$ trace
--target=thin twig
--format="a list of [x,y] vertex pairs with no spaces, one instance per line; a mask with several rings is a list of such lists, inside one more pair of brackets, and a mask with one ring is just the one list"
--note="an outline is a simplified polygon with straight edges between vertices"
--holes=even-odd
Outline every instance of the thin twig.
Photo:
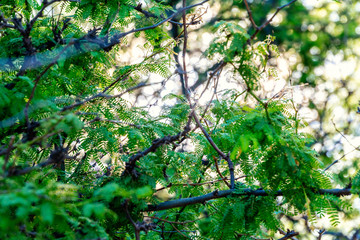
[[89,124],[100,121],[108,122],[121,125],[126,125],[134,127],[140,129],[141,127],[141,125],[134,124],[121,121],[118,120],[106,119],[98,117],[96,117],[96,118],[86,123],[87,124]]
[[223,159],[227,161],[229,167],[231,183],[230,184],[230,188],[233,189],[234,189],[235,185],[234,168],[234,166],[230,158],[229,154],[227,154],[223,153],[215,143],[202,125],[199,119],[196,114],[195,112],[193,115],[193,116],[196,123],[203,133],[206,138],[210,144],[214,149]]
[[77,102],[77,103],[67,106],[63,107],[60,111],[61,112],[67,111],[85,104],[94,100],[94,99],[101,98],[111,99],[114,98],[118,98],[122,96],[127,93],[140,88],[153,85],[156,84],[160,84],[158,83],[153,83],[147,84],[144,82],[142,82],[137,85],[133,87],[127,89],[123,92],[119,94],[115,95],[110,95],[103,93],[103,91],[85,99],[85,100]]
[[298,235],[299,235],[299,233],[294,231],[295,230],[287,230],[287,232],[285,232],[279,228],[278,231],[283,234],[286,235],[278,240],[294,239],[295,239],[294,237]]
[[6,172],[6,177],[24,175],[33,171],[36,170],[40,169],[52,164],[57,164],[66,159],[70,156],[67,155],[67,148],[58,150],[56,149],[52,151],[49,158],[45,161],[34,166],[21,169],[10,169],[10,170],[7,174]]
[[[115,45],[119,43],[118,39],[122,38],[130,34],[142,31],[153,29],[169,21],[179,14],[182,13],[187,10],[201,5],[209,1],[210,0],[204,0],[202,2],[184,7],[179,9],[168,17],[157,23],[153,25],[145,27],[134,29],[131,30],[127,32],[117,34],[113,36],[109,44],[107,44],[101,43],[105,45],[104,46],[103,48],[110,48]],[[185,24],[184,24],[185,26],[187,25]],[[96,43],[96,42],[97,41],[93,42]]]
[[9,145],[5,152],[4,151],[5,156],[4,163],[2,168],[5,173],[7,163],[8,163],[10,156],[10,152],[14,149],[13,144],[14,144],[15,136],[12,136],[10,140]]
[[128,210],[128,201],[127,199],[123,205],[124,205],[125,212],[128,219],[132,224],[134,227],[136,240],[140,240],[140,230],[137,223],[135,223],[135,222],[132,218]]
[[344,154],[338,159],[334,161],[327,167],[323,170],[323,172],[327,171],[330,168],[337,163],[347,155],[357,150],[358,152],[360,149],[359,145],[358,147],[357,147],[350,142],[347,138],[336,126],[336,125],[332,118],[331,121],[333,124],[336,131],[337,132],[353,147],[353,150],[345,154]]
[[226,63],[227,62],[221,61],[214,71],[211,73],[207,81],[207,83],[204,89],[201,94],[200,93],[199,100],[203,95],[204,93],[207,89],[209,85],[211,80],[212,80],[216,75],[218,79],[219,78],[219,74],[220,75],[223,68],[225,67]]
[[128,78],[129,74],[130,76],[131,71],[128,72],[124,73],[126,74],[123,74],[120,76],[113,82],[108,86],[104,88],[105,89],[101,92],[104,93],[107,91],[113,86],[119,82],[121,82]]
[[[255,32],[251,35],[250,40],[253,40],[259,32],[263,29],[269,24],[271,23],[271,22],[278,13],[284,8],[292,4],[298,0],[292,0],[292,1],[277,8],[274,14],[266,21],[259,27],[256,28]],[[245,2],[247,3],[246,0]]]
[[173,223],[170,223],[175,230],[181,235],[186,238],[191,239],[191,238],[183,233],[178,229],[177,228]]
[[[219,82],[219,78],[221,73],[222,68],[217,75],[217,76],[214,82],[214,88],[213,86],[214,90],[213,93],[210,99],[203,112],[201,116],[201,120],[203,120],[207,112],[208,111],[213,100],[215,95],[217,96],[217,90]],[[200,99],[199,97],[198,101]]]
[[330,165],[323,170],[323,172],[327,171],[328,169],[337,163],[346,156],[351,153],[359,149],[355,148],[354,149],[349,152],[348,152],[344,154],[338,159],[334,160]]
[[[179,231],[162,231],[153,229],[152,231],[153,231],[161,233],[176,233]],[[180,232],[189,232],[194,233],[197,231],[191,230],[180,230]]]
[[[132,7],[137,11],[143,14],[147,18],[157,18],[166,19],[161,15],[162,16],[158,16],[150,12],[143,9],[141,3],[140,3],[136,6],[130,6]],[[169,22],[173,24],[178,25],[181,27],[183,26],[183,23],[177,22],[173,20],[169,20]],[[195,25],[201,22],[199,21],[193,21],[189,23],[186,23],[186,25]]]
[[252,13],[248,4],[247,0],[244,0],[244,1],[246,8],[246,9],[248,13],[249,18],[252,24],[255,29],[258,29],[258,27],[254,21],[252,14]]
[[[227,184],[232,190],[235,186],[234,167],[229,155],[230,154],[226,155],[219,149],[210,136],[202,125],[200,121],[195,112],[192,113],[193,117],[195,121],[200,128],[207,139],[214,149],[219,153],[221,157],[227,161],[229,166],[231,183],[230,186]],[[184,34],[183,55],[183,73],[185,84],[185,94],[187,98],[190,105],[190,108],[194,110],[194,106],[191,104],[190,91],[189,93],[188,77],[186,67],[186,59],[187,39],[188,37],[187,32],[186,19],[186,15],[185,10],[183,12],[183,22]],[[185,9],[186,9],[186,0],[183,0],[183,9]]]
[[47,2],[43,1],[43,5],[42,7],[32,20],[28,23],[26,30],[30,32],[31,31],[34,24],[37,20],[38,18],[43,16],[43,11],[49,6],[56,2],[63,1],[65,0],[53,0],[49,2]]
[[[189,93],[188,78],[186,64],[186,58],[187,42],[188,36],[186,22],[186,11],[184,10],[183,13],[182,12],[183,24],[183,30],[184,34],[183,49],[182,53],[183,61],[183,65],[182,67],[185,85],[185,94],[187,97],[189,101],[190,99]],[[184,0],[182,1],[183,5],[183,7],[185,10],[186,6],[186,0]],[[190,101],[189,102],[190,104]]]
[[130,157],[129,161],[126,164],[125,170],[123,171],[122,176],[129,174],[136,177],[138,175],[135,169],[136,163],[139,159],[143,157],[152,152],[155,152],[160,146],[174,142],[186,136],[186,135],[191,129],[190,125],[193,114],[190,113],[188,121],[183,131],[178,133],[178,134],[171,136],[166,136],[162,138],[154,140],[151,146],[146,149],[142,151],[140,151],[134,155]]
[[359,146],[357,147],[351,143],[348,139],[337,127],[333,119],[331,119],[331,121],[333,124],[336,131],[337,132],[351,145],[354,149],[359,150],[360,150]]
[[[201,186],[209,184],[213,184],[217,182],[223,181],[228,179],[229,178],[226,177],[216,180],[200,183],[185,183],[173,184],[171,183],[166,186],[155,190],[155,191],[159,191],[175,186],[185,186],[183,187],[190,186]],[[237,180],[246,177],[246,175],[245,175],[235,178],[235,180]]]
[[28,129],[30,124],[29,122],[28,111],[30,104],[30,103],[34,96],[35,92],[36,89],[40,79],[57,61],[60,57],[66,50],[70,45],[65,46],[60,52],[52,61],[37,77],[34,81],[34,85],[32,91],[28,100],[26,104],[26,106],[24,110],[25,119]]
[[226,185],[230,188],[231,188],[231,185],[225,180],[228,178],[224,178],[222,174],[219,169],[218,162],[216,157],[213,157],[215,164],[216,170],[219,175],[223,180]]
[[317,239],[317,240],[321,240],[323,233],[324,235],[325,229],[321,229],[323,230],[319,230],[319,235]]
[[164,219],[153,216],[144,216],[147,218],[155,219],[168,223],[175,224],[184,225],[186,224],[195,222],[200,220],[204,218],[206,217],[204,217],[193,220],[184,221],[184,222],[171,221]]
[[339,159],[338,159],[334,161],[330,164],[330,165],[323,170],[324,173],[326,171],[334,165],[339,162]]

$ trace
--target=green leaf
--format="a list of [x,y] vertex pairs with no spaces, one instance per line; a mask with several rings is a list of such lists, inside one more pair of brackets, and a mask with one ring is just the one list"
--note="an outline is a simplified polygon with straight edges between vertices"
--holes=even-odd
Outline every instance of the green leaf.
[[90,204],[86,204],[83,208],[83,212],[86,217],[91,217],[93,214],[97,219],[101,219],[104,218],[105,212],[106,212],[106,208],[105,208],[104,204],[100,203],[88,203]]
[[153,192],[150,186],[146,186],[136,189],[135,193],[137,197],[138,198],[140,199],[145,198],[152,195],[153,193]]
[[49,203],[43,203],[40,207],[40,214],[43,220],[44,221],[50,224],[54,223],[53,222],[54,217],[53,206]]

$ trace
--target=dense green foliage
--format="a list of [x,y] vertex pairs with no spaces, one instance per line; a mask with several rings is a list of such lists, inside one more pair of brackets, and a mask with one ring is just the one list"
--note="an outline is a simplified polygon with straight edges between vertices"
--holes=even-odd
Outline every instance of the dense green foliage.
[[[291,97],[284,96],[287,90],[269,96],[264,93],[263,83],[270,79],[278,79],[279,69],[276,61],[282,54],[277,45],[287,50],[291,44],[299,46],[304,70],[295,81],[316,86],[317,81],[314,67],[323,64],[320,55],[318,60],[308,54],[309,49],[324,47],[339,49],[337,45],[325,44],[333,38],[319,34],[318,41],[305,41],[301,32],[296,33],[294,24],[308,18],[305,7],[299,2],[270,1],[280,11],[264,12],[262,3],[253,0],[249,9],[247,1],[225,1],[214,20],[204,20],[214,3],[188,1],[185,6],[175,1],[147,1],[143,5],[133,0],[88,0],[38,1],[2,0],[0,7],[0,239],[238,239],[292,237],[299,233],[293,231],[283,232],[288,226],[282,217],[308,216],[312,230],[320,218],[328,216],[333,227],[339,223],[339,212],[354,213],[351,196],[344,199],[344,195],[356,196],[360,190],[360,173],[354,174],[352,182],[347,179],[349,169],[337,176],[325,168],[334,160],[323,151],[318,153],[311,146],[319,140],[302,130],[307,123],[299,117],[299,108]],[[214,37],[207,49],[201,52],[200,59],[206,59],[206,70],[193,75],[187,66],[194,54],[190,48],[197,47],[192,33],[199,34],[205,32]],[[267,20],[285,10],[292,18],[284,16],[283,26],[273,27]],[[249,21],[247,27],[232,18],[231,9],[238,9]],[[231,78],[239,87],[216,91],[219,86],[226,85],[225,78]],[[138,104],[138,99],[146,99],[144,91],[150,91],[155,100],[147,105]],[[136,53],[130,44],[137,41],[141,44],[141,57],[130,60]],[[162,94],[161,90],[168,88],[170,79],[180,86],[178,90]],[[211,97],[203,104],[200,100],[205,92]],[[357,171],[359,165],[353,164],[350,168]],[[311,21],[322,21],[313,17]],[[207,3],[210,9],[203,8]]]

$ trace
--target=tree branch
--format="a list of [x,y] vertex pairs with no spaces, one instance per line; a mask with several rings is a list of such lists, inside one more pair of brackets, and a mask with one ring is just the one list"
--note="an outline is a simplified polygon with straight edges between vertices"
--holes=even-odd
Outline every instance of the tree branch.
[[27,127],[29,127],[28,111],[30,104],[30,103],[34,96],[36,88],[42,76],[54,65],[60,57],[66,50],[69,46],[68,44],[67,46],[62,49],[62,50],[52,61],[37,77],[34,81],[34,85],[32,91],[26,104],[26,106],[24,110],[25,122],[26,120]]
[[299,233],[294,231],[295,230],[289,231],[291,230],[288,230],[284,237],[283,237],[278,240],[284,240],[288,239],[292,238],[291,239],[295,236],[299,235]]
[[109,99],[114,98],[118,98],[122,96],[126,93],[138,89],[142,87],[153,85],[154,84],[146,84],[144,81],[133,87],[127,89],[123,92],[119,94],[115,95],[109,95],[104,93],[104,91],[103,91],[85,99],[84,100],[68,106],[63,107],[60,111],[61,112],[62,112],[73,109],[73,108],[78,107],[92,101],[97,98],[105,98]]
[[[147,18],[158,18],[165,19],[165,17],[161,16],[160,17],[150,12],[143,9],[141,3],[140,3],[136,6],[132,6],[135,10],[141,13]],[[169,20],[170,23],[175,24],[181,26],[183,26],[183,23],[177,22],[173,20]],[[186,23],[186,25],[194,25],[199,23],[199,21],[195,21],[195,22]]]
[[43,11],[49,6],[56,2],[63,1],[67,1],[65,0],[53,0],[49,2],[47,1],[42,1],[43,3],[43,5],[39,11],[34,17],[27,25],[26,29],[30,34],[30,30],[31,31],[34,24],[37,20],[38,18],[43,16]]
[[171,221],[157,217],[153,216],[144,216],[144,217],[152,219],[156,219],[160,221],[162,221],[168,223],[183,225],[190,223],[193,223],[200,220],[205,218],[206,217],[202,217],[194,220],[188,220],[183,222]]
[[229,167],[230,175],[230,188],[233,189],[234,189],[235,185],[234,168],[234,166],[230,158],[230,155],[228,154],[223,153],[215,143],[202,125],[196,114],[194,112],[193,117],[194,115],[194,119],[198,126],[201,130],[206,138],[210,144],[215,150],[223,159],[227,161]]
[[[157,205],[150,205],[143,211],[158,211],[175,208],[202,203],[214,199],[222,198],[226,197],[230,195],[237,196],[273,196],[275,197],[284,195],[283,191],[279,190],[273,193],[270,193],[264,190],[255,190],[248,188],[246,189],[241,189],[241,192],[239,191],[236,192],[234,189],[225,190],[221,191],[216,190],[210,193],[200,196],[195,197],[185,198],[174,200],[164,202]],[[329,194],[337,196],[342,196],[351,195],[351,189],[347,188],[342,189],[320,189],[313,191],[319,195]]]
[[57,164],[62,162],[63,160],[68,158],[67,152],[68,150],[67,148],[57,147],[51,152],[51,153],[49,158],[45,161],[34,166],[21,169],[10,169],[6,175],[6,177],[24,175],[32,171],[43,168],[49,165],[53,164]]
[[8,22],[9,20],[5,18],[3,13],[1,11],[0,14],[0,29],[5,28],[3,27],[16,29],[15,25],[9,24]]
[[[286,232],[280,228],[278,228],[278,231],[282,234],[286,236],[287,234],[287,232]],[[289,238],[293,240],[297,240],[297,238],[296,238],[292,236],[290,237]],[[289,230],[288,231],[289,233]]]
[[254,21],[252,14],[252,13],[248,4],[247,0],[244,0],[244,3],[246,7],[246,9],[248,13],[249,18],[252,24],[255,29],[258,29],[258,27]]
[[[268,25],[269,25],[276,15],[284,8],[292,4],[298,0],[292,0],[292,1],[277,8],[274,14],[266,21],[259,27],[254,28],[256,29],[254,33],[251,35],[250,40],[253,40],[259,32],[263,29]],[[247,3],[246,0],[245,3]],[[250,18],[250,15],[249,16]]]
[[321,229],[323,230],[319,230],[319,235],[317,239],[317,240],[321,240],[323,233],[324,235],[325,229]]
[[126,216],[131,223],[134,227],[135,234],[136,240],[140,240],[140,230],[138,224],[136,223],[135,222],[132,218],[128,210],[128,206],[127,201],[129,200],[126,200],[124,204],[123,203],[125,210]]
[[153,25],[145,27],[130,30],[130,31],[122,33],[115,34],[115,35],[111,37],[110,42],[108,42],[108,38],[107,36],[100,38],[93,34],[95,33],[89,34],[88,34],[82,38],[76,41],[83,40],[85,40],[90,43],[93,43],[99,45],[99,47],[105,51],[109,51],[116,45],[120,42],[119,40],[124,37],[130,34],[142,31],[153,29],[169,21],[179,14],[189,9],[196,7],[205,3],[209,1],[210,0],[204,0],[202,2],[184,7],[179,9],[175,12],[166,18],[159,22]]
[[[229,179],[226,177],[223,178],[211,181],[204,182],[200,183],[185,183],[173,184],[171,183],[166,186],[155,190],[156,192],[159,191],[175,186],[185,186],[183,187],[190,186],[200,186],[208,184],[213,184],[217,182],[223,181]],[[237,180],[246,177],[246,175],[245,175],[235,178],[235,180]],[[228,186],[230,186],[229,184]]]
[[143,157],[152,152],[154,152],[160,147],[164,145],[169,144],[178,140],[182,137],[186,136],[186,135],[191,129],[190,125],[192,117],[192,113],[191,115],[190,113],[188,121],[182,132],[180,132],[176,135],[170,136],[166,136],[162,138],[158,139],[155,139],[150,147],[132,156],[126,164],[125,170],[123,171],[122,176],[128,175],[129,174],[136,177],[138,174],[135,169],[136,163],[139,159]]
[[215,167],[216,171],[221,178],[221,180],[222,178],[224,182],[230,189],[231,187],[231,185],[226,181],[227,179],[226,177],[225,179],[220,171],[218,164],[217,158],[215,157],[213,157],[215,163]]
[[3,151],[0,152],[0,156],[4,154],[5,154],[5,157],[2,169],[3,169],[4,172],[6,169],[7,164],[10,157],[10,152],[14,149],[13,144],[14,144],[15,136],[12,136],[9,143],[9,147]]
[[[81,38],[73,39],[69,39],[68,44],[78,46],[86,43],[91,44],[95,44],[96,46],[90,47],[90,51],[95,51],[100,50],[109,51],[116,45],[120,43],[120,39],[125,37],[130,34],[142,31],[153,29],[169,21],[182,12],[187,10],[201,5],[209,1],[210,0],[203,0],[202,2],[184,7],[177,10],[166,18],[157,23],[150,26],[134,29],[127,32],[120,33],[114,34],[110,39],[108,35],[104,36],[99,36],[95,33],[100,29],[91,30]],[[44,63],[40,62],[36,59],[34,54],[38,49],[34,48],[29,34],[30,34],[32,28],[37,19],[41,16],[44,10],[44,6],[48,6],[54,2],[63,1],[68,1],[79,2],[76,0],[53,0],[52,2],[46,3],[33,19],[28,23],[26,28],[24,28],[21,22],[21,18],[12,18],[13,25],[9,24],[4,17],[0,16],[0,28],[4,27],[8,27],[13,28],[19,31],[23,38],[23,43],[26,50],[25,57],[24,61],[17,75],[18,76],[24,75],[25,71],[28,69],[44,65]],[[80,50],[76,49],[75,54],[80,52]],[[62,41],[64,43],[68,41]]]

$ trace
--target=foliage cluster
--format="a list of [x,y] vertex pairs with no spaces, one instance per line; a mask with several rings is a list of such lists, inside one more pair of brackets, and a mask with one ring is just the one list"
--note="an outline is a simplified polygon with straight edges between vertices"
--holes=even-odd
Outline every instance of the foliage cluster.
[[[261,81],[277,77],[277,70],[268,62],[279,55],[275,37],[261,35],[261,29],[257,26],[251,32],[232,20],[217,21],[210,29],[215,38],[203,55],[209,62],[218,61],[208,73],[205,87],[220,85],[220,73],[225,70],[244,90],[230,89],[222,93],[215,92],[206,106],[198,104],[199,96],[190,91],[186,57],[188,32],[192,31],[191,26],[199,24],[203,13],[194,11],[197,7],[206,4],[207,0],[174,8],[172,2],[150,1],[144,6],[133,0],[106,1],[76,0],[25,1],[5,0],[0,6],[0,212],[0,239],[7,239],[230,239],[273,238],[284,225],[280,217],[307,214],[312,223],[326,214],[335,226],[339,221],[338,211],[351,211],[351,205],[341,196],[360,192],[360,173],[354,177],[353,184],[336,189],[332,175],[322,169],[326,168],[311,146],[315,138],[301,132],[304,122],[298,118],[296,106],[292,100],[279,97],[264,99],[259,96]],[[178,75],[185,93],[172,93],[162,97],[162,102],[171,101],[175,104],[164,104],[158,115],[151,114],[151,106],[141,107],[132,104],[131,96],[140,95],[142,89],[165,84],[173,74]],[[126,48],[127,44],[137,38],[143,39],[146,53],[137,63],[119,64],[117,55]],[[170,35],[169,26],[182,31],[176,36]],[[234,6],[248,7],[247,1],[235,1]],[[299,234],[294,231],[282,232],[288,238]],[[253,19],[248,8],[250,21],[260,21],[256,15]],[[163,80],[152,81],[149,75]],[[263,29],[271,22],[265,19]]]

